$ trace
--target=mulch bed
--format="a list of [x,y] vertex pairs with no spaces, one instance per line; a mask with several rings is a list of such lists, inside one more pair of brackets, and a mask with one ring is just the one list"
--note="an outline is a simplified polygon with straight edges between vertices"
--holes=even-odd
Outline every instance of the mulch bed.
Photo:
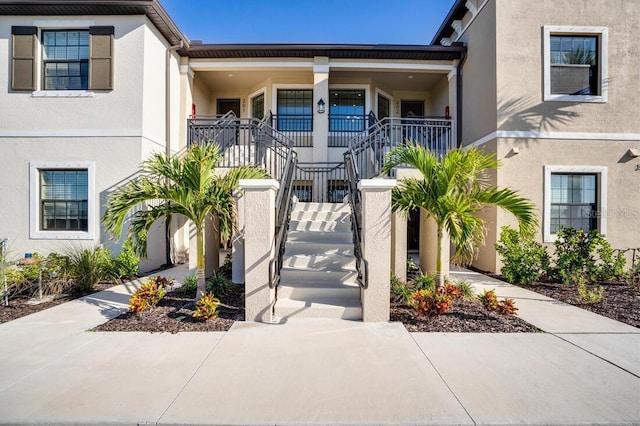
[[576,285],[548,282],[539,282],[529,285],[518,285],[521,287],[544,295],[555,299],[590,311],[618,321],[640,328],[640,285],[636,284],[632,285],[624,283],[603,283],[601,284],[604,289],[604,296],[602,301],[597,303],[584,303],[578,298]]
[[244,320],[244,286],[233,285],[225,296],[217,296],[221,302],[218,308],[218,317],[207,321],[193,318],[195,293],[188,294],[178,289],[167,293],[156,307],[138,314],[127,312],[109,321],[94,328],[93,331],[146,332],[166,332],[173,333],[191,331],[199,332],[212,331],[227,331],[236,320]]
[[43,297],[44,302],[38,303],[34,303],[37,299],[22,296],[11,298],[8,306],[4,306],[4,300],[0,301],[0,324],[6,322],[50,308],[86,295],[105,290],[115,285],[113,282],[102,282],[95,286],[93,290],[89,292],[78,292],[71,294],[58,297],[53,299],[47,296]]
[[540,330],[514,315],[505,315],[488,311],[478,301],[461,299],[453,302],[447,313],[431,317],[419,316],[413,308],[402,304],[392,303],[391,308],[391,321],[402,321],[409,332],[476,332],[497,333],[540,332]]

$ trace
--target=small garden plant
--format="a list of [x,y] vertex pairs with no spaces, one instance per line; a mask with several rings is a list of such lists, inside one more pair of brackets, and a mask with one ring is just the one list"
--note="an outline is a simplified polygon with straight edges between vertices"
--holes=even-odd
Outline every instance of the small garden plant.
[[499,302],[494,289],[491,290],[484,290],[482,294],[479,297],[480,300],[484,307],[489,311],[495,311],[507,315],[511,315],[516,314],[517,309],[515,305],[515,301],[511,298],[507,298]]
[[502,227],[499,241],[495,246],[498,253],[501,257],[503,262],[502,273],[507,282],[512,283],[530,284],[535,281],[539,280],[542,275],[545,274],[549,267],[550,259],[545,247],[541,244],[534,241],[529,237],[524,237],[515,229],[508,227]]
[[147,279],[135,293],[131,296],[129,303],[131,312],[140,313],[145,310],[155,307],[166,294],[165,286],[161,283],[163,282],[155,277]]
[[202,319],[206,321],[212,319],[217,318],[218,314],[218,307],[220,303],[220,300],[209,293],[207,293],[200,298],[196,303],[196,307],[192,317]]

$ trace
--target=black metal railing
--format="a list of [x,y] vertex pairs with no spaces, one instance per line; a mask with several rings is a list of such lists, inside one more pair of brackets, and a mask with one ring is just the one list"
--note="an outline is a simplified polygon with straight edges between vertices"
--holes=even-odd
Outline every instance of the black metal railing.
[[411,141],[436,153],[440,156],[444,156],[448,150],[456,149],[456,143],[453,137],[453,122],[449,119],[438,117],[415,117],[407,118],[387,117],[381,120],[373,121],[367,129],[353,138],[349,144],[349,152],[359,173],[358,178],[363,179],[371,178],[380,174],[384,165],[385,156],[390,150],[407,142]]
[[347,175],[348,193],[348,200],[351,211],[351,219],[354,248],[354,256],[356,260],[357,279],[361,287],[365,289],[368,287],[368,263],[363,254],[362,247],[361,225],[362,221],[361,196],[360,191],[357,186],[358,184],[358,172],[349,151],[344,156],[345,160],[344,162]]
[[273,128],[287,136],[293,142],[292,147],[313,147],[313,115],[277,115],[269,113],[271,123],[270,124]]
[[297,197],[298,201],[305,202],[313,202],[342,203],[348,192],[344,163],[298,163],[293,184],[293,194]]
[[286,239],[292,205],[293,182],[297,165],[297,152],[291,151],[284,168],[278,191],[276,195],[276,219],[274,239],[274,254],[269,264],[269,284],[270,288],[276,288],[280,281],[280,274],[283,264],[283,257],[285,249]]
[[338,114],[328,114],[329,123],[328,146],[331,147],[348,147],[350,142],[354,137],[363,132],[369,127],[369,115]]

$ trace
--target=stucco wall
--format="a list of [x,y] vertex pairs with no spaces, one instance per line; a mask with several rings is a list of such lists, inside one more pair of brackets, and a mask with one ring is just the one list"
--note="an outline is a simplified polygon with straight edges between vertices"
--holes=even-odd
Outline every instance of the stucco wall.
[[[438,116],[445,116],[445,107],[449,105],[449,81],[446,74],[442,76],[442,77],[434,87],[431,92],[430,102],[429,109],[431,115]],[[451,114],[455,113],[451,110]]]
[[496,49],[495,41],[496,27],[496,10],[494,1],[489,1],[479,13],[475,20],[460,39],[468,46],[468,55],[463,67],[462,77],[463,89],[462,94],[463,98],[462,103],[463,112],[462,131],[463,144],[469,144],[495,131],[497,122]]
[[[535,2],[506,0],[496,0],[497,6],[497,65],[498,126],[501,130],[621,133],[640,133],[640,38],[637,30],[640,25],[640,2],[636,0],[540,0]],[[608,28],[608,102],[601,103],[543,102],[543,33],[541,28],[545,25],[570,26],[595,26]]]

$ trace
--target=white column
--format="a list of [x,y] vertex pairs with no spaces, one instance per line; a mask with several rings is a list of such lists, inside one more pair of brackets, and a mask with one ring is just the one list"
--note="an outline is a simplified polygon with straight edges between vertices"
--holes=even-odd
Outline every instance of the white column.
[[359,182],[362,199],[362,233],[363,255],[368,264],[368,283],[367,288],[361,290],[362,313],[364,322],[389,321],[390,317],[390,284],[391,262],[391,189],[396,186],[396,180],[390,179],[367,179]]
[[[313,162],[328,162],[328,139],[329,123],[328,119],[329,109],[329,59],[326,57],[315,57],[313,69],[314,75],[314,81],[313,96],[314,100],[313,107],[313,113],[314,117],[313,126]],[[317,112],[317,103],[321,98],[325,103],[325,112],[321,114]]]
[[273,305],[275,301],[275,290],[269,287],[269,262],[273,255],[273,244],[275,229],[275,196],[279,185],[276,180],[268,179],[242,179],[239,186],[244,192],[244,213],[245,281],[245,321],[272,322],[273,316]]

